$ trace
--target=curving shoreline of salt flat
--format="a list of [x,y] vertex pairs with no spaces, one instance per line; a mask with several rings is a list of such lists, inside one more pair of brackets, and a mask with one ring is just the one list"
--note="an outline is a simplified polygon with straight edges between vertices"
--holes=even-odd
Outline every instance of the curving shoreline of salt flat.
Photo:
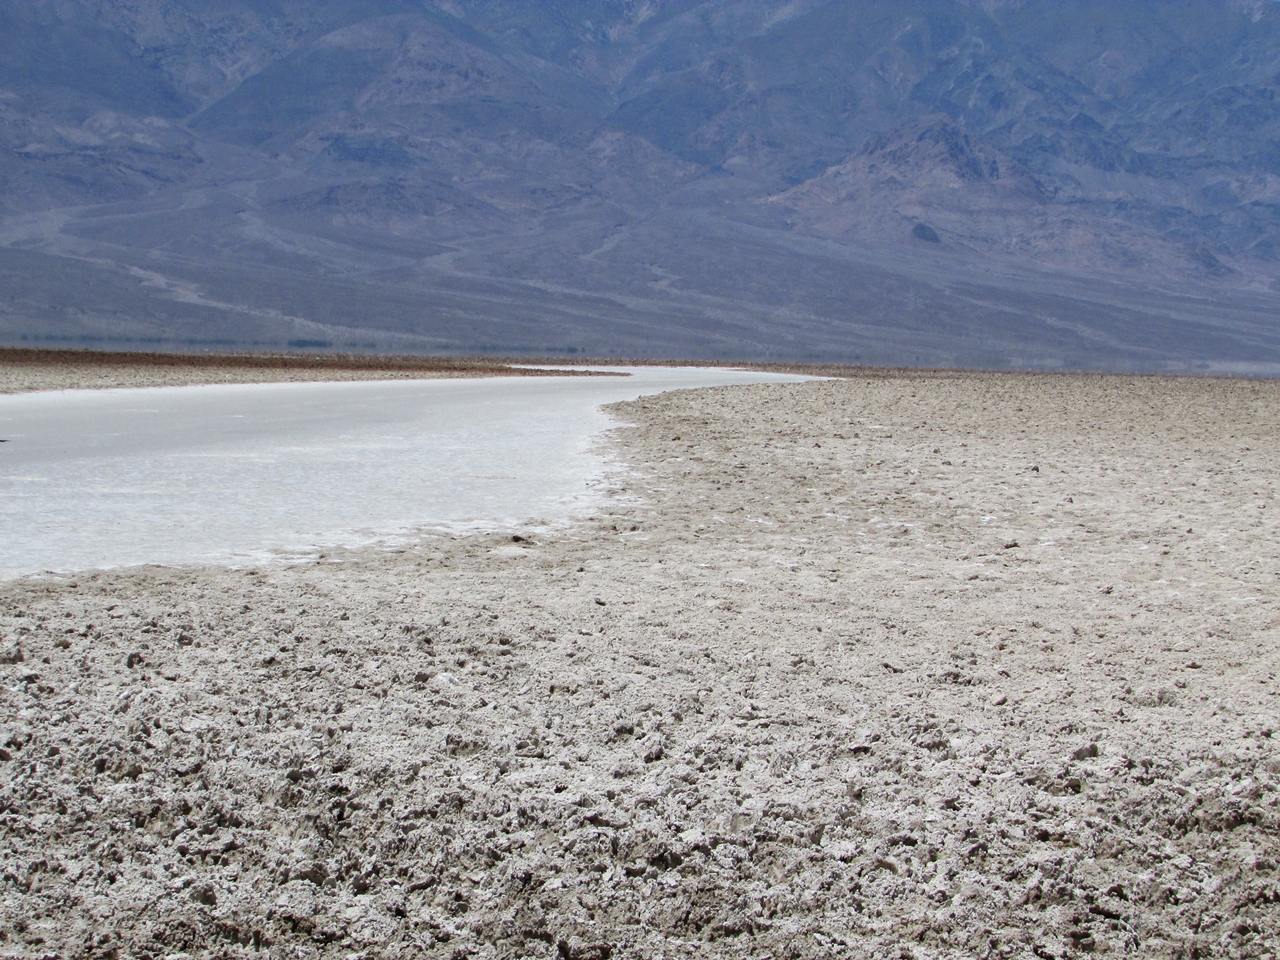
[[800,381],[804,377],[732,370],[642,367],[619,369],[620,377],[439,379],[361,382],[242,384],[45,392],[0,396],[0,500],[0,577],[146,564],[249,563],[375,543],[425,528],[468,531],[553,523],[589,513],[605,463],[592,446],[611,423],[600,406],[673,389],[733,384]]

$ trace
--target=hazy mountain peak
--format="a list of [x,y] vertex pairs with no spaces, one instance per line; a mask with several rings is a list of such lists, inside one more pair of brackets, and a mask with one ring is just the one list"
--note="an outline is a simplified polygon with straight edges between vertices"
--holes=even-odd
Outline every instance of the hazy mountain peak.
[[[376,0],[171,0],[13,0],[0,8],[0,242],[0,272],[15,290],[0,313],[29,336],[143,338],[288,344],[287,317],[333,328],[332,344],[410,349],[543,349],[755,355],[783,352],[945,362],[977,355],[969,326],[939,327],[937,316],[963,314],[1009,357],[1021,354],[1027,316],[1054,316],[1057,330],[1108,332],[1036,336],[1028,349],[1059,341],[1061,357],[1168,357],[1193,340],[1229,350],[1217,333],[1140,336],[1134,309],[1164,330],[1228,301],[1253,320],[1217,327],[1243,358],[1272,349],[1273,283],[1280,282],[1280,7],[1268,0]],[[1197,307],[1160,307],[1152,286],[1195,294]],[[939,293],[945,283],[989,285],[969,300]],[[137,288],[134,270],[173,281]],[[101,288],[74,278],[91,262]],[[164,291],[199,289],[180,303]]]
[[933,114],[914,123],[874,138],[859,153],[871,170],[890,169],[900,175],[920,175],[937,174],[943,176],[948,186],[957,187],[980,181],[1016,180],[1034,186],[1037,194],[1042,193],[1035,181],[1018,163],[994,147],[982,137],[967,131],[946,114]]
[[1249,15],[1255,22],[1259,20],[1270,10],[1274,9],[1275,0],[1228,0],[1230,5]]

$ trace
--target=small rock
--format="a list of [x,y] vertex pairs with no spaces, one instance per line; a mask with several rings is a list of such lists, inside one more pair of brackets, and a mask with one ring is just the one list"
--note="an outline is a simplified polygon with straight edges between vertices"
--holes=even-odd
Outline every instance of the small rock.
[[24,662],[25,657],[21,649],[16,645],[14,645],[0,650],[0,664],[15,664]]
[[325,864],[319,861],[313,861],[290,871],[289,875],[290,879],[303,880],[308,881],[318,886],[322,886],[329,877],[329,873]]
[[131,652],[126,659],[126,667],[132,669],[136,666],[144,663],[144,657],[138,652]]
[[1000,694],[993,698],[991,702],[993,706],[1000,706],[1005,705],[1008,701],[1008,695]]
[[612,957],[613,951],[612,945],[601,943],[585,943],[575,936],[570,940],[560,940],[557,945],[557,955],[560,960],[608,960]]
[[1074,751],[1072,758],[1077,761],[1082,761],[1096,758],[1099,754],[1099,749],[1097,743],[1093,742]]

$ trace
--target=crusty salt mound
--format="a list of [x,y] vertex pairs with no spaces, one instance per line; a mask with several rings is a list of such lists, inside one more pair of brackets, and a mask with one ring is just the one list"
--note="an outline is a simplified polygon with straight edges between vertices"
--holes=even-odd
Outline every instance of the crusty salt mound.
[[311,565],[258,571],[150,569],[23,581],[0,588],[0,953],[19,956],[540,957],[1064,957],[1091,951],[1130,956],[1274,957],[1280,920],[1277,718],[1280,565],[1276,491],[1280,384],[1248,382],[1077,377],[906,375],[670,394],[622,406],[616,413],[634,425],[610,441],[633,472],[620,482],[611,510],[566,534],[425,539],[403,553],[330,555]]

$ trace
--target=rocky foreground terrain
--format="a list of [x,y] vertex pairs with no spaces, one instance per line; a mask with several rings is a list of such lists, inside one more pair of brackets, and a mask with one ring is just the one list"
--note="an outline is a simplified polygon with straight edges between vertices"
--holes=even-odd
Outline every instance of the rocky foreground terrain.
[[615,490],[600,514],[574,527],[461,538],[430,534],[402,552],[332,554],[302,566],[250,570],[153,568],[34,579],[0,585],[0,955],[20,957],[836,957],[1276,957],[1280,914],[1280,753],[1277,749],[1280,558],[1276,496],[1280,385],[1257,381],[911,374],[670,394],[618,407]]

